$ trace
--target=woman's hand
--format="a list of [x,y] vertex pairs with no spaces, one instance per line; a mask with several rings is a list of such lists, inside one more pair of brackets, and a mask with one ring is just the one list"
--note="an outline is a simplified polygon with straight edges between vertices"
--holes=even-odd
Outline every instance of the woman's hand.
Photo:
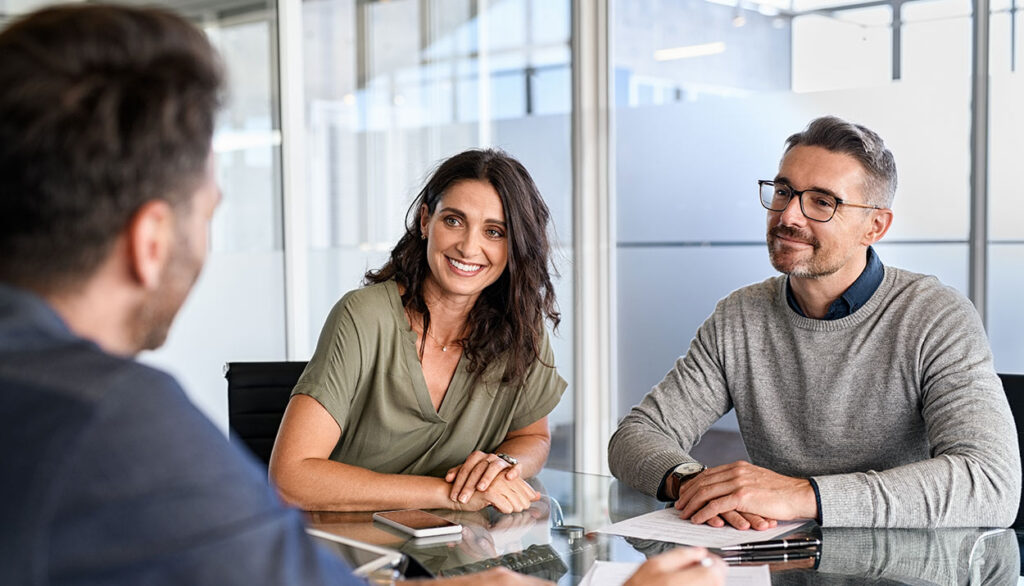
[[523,538],[534,529],[540,529],[544,537],[548,537],[548,525],[546,521],[546,510],[540,511],[537,506],[545,501],[540,501],[532,504],[529,509],[517,513],[497,515],[493,523],[489,521],[487,516],[477,512],[464,512],[457,514],[453,520],[460,522],[463,526],[462,539],[456,547],[476,561],[523,550],[526,542],[534,541]]
[[524,540],[524,537],[536,528],[539,529],[538,535],[546,539],[549,537],[549,525],[545,522],[540,522],[532,515],[532,507],[527,510],[511,514],[498,516],[488,530],[494,547],[500,555],[523,550],[529,542],[535,540]]
[[[436,586],[475,586],[479,584],[488,584],[492,586],[555,586],[552,582],[517,573],[504,567],[496,567],[484,572],[449,578],[441,578],[430,583]],[[414,582],[401,581],[397,584],[410,584]],[[418,580],[415,584],[421,584]]]
[[483,452],[478,450],[471,453],[463,464],[450,468],[444,479],[452,485],[450,497],[453,502],[468,503],[475,491],[486,491],[498,475],[504,473],[504,477],[508,480],[514,480],[520,477],[520,468],[518,464],[514,466],[494,454]]
[[485,527],[463,525],[462,538],[455,546],[464,552],[474,561],[486,560],[497,556],[498,552],[489,531]]
[[491,505],[504,514],[519,512],[528,509],[531,503],[540,499],[540,495],[530,485],[520,478],[509,480],[503,476],[500,476],[493,481],[488,489],[484,491],[474,491],[467,502],[456,501],[451,503],[453,509],[475,511]]
[[520,478],[510,480],[503,476],[498,476],[487,489],[482,492],[487,501],[502,513],[507,514],[520,512],[529,509],[532,503],[540,499],[540,494],[533,489],[527,482]]

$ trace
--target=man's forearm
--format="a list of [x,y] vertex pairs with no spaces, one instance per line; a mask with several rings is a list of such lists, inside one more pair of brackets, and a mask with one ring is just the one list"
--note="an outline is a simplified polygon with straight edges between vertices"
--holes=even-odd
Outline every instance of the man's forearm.
[[666,471],[682,462],[692,460],[676,441],[646,424],[635,419],[630,415],[622,422],[609,443],[609,466],[614,475],[634,488],[656,497]]
[[698,332],[685,357],[678,359],[673,368],[620,423],[609,444],[609,464],[613,474],[633,487],[653,496],[657,495],[666,471],[682,462],[693,461],[687,452],[697,443],[708,428],[732,407],[725,384],[725,379],[715,358],[715,343],[706,323]]

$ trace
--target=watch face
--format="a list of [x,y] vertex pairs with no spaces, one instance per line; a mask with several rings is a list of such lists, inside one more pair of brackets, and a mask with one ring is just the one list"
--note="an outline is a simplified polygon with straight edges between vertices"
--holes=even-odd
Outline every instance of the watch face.
[[677,466],[673,473],[678,476],[683,477],[694,475],[699,473],[705,468],[702,464],[695,462],[691,462],[689,463],[685,463]]

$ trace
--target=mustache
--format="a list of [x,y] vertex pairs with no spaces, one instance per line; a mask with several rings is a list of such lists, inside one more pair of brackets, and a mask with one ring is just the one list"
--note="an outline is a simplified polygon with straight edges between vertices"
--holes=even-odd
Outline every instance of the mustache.
[[781,224],[769,229],[768,233],[770,237],[783,237],[803,242],[811,245],[815,249],[820,248],[820,242],[810,234],[801,231],[793,227]]

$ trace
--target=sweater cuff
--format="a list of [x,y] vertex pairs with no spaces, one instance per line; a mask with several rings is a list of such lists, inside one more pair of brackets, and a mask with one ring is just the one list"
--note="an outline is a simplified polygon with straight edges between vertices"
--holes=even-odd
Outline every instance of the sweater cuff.
[[661,489],[667,473],[680,464],[693,460],[680,450],[666,450],[661,452],[655,452],[637,462],[633,470],[633,481],[628,481],[632,485],[646,494],[661,498]]
[[823,524],[822,507],[820,490],[818,486],[817,481],[813,478],[808,478],[810,484],[814,492],[816,504],[816,515],[815,519],[819,526]]
[[819,525],[839,527],[870,527],[876,525],[875,516],[875,505],[863,479],[867,473],[852,473],[845,474],[818,476],[814,478],[820,496]]

